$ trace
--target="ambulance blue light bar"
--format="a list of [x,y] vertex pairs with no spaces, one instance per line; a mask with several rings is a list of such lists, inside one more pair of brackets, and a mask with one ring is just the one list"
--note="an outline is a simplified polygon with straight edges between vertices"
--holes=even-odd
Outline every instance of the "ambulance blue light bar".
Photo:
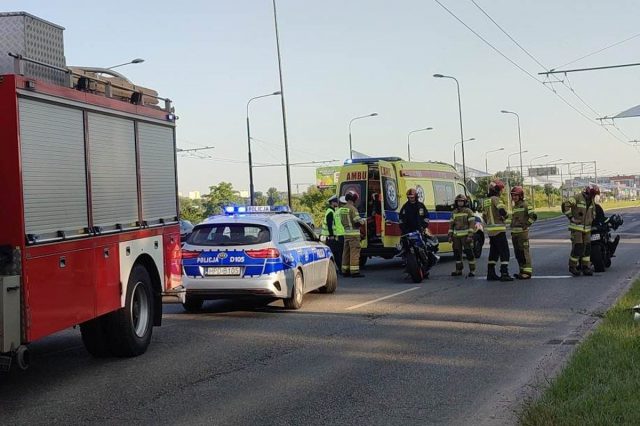
[[247,214],[284,213],[291,213],[291,210],[289,206],[227,206],[224,210],[227,215]]

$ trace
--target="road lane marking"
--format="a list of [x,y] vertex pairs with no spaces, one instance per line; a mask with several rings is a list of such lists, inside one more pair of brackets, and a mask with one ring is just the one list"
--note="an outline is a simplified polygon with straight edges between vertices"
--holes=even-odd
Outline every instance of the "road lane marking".
[[356,309],[384,300],[403,294],[412,291],[413,291],[418,289],[422,287],[413,287],[408,289],[386,296],[373,300],[356,305],[346,308],[346,310],[352,310]]
[[[565,279],[572,278],[572,276],[570,275],[564,275],[554,276],[550,275],[544,276],[537,276],[535,275],[530,278],[532,279]],[[486,280],[486,277],[476,277],[477,280]]]

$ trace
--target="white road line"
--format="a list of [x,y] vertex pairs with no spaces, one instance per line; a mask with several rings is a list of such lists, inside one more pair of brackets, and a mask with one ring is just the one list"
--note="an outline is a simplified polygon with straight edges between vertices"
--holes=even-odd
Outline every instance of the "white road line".
[[420,288],[422,287],[414,287],[386,296],[370,301],[366,302],[346,308],[346,310],[352,310],[360,308],[374,303],[394,297]]
[[[571,275],[567,275],[551,276],[552,275],[544,276],[537,276],[535,275],[530,278],[532,279],[565,279],[572,278],[572,276]],[[486,277],[478,277],[475,279],[480,280],[486,280]]]

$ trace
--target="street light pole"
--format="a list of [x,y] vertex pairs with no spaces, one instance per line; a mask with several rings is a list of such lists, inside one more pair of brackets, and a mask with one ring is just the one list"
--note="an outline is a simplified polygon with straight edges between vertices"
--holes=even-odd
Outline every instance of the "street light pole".
[[509,202],[509,207],[512,209],[511,187],[510,180],[510,175],[509,177],[511,170],[510,159],[512,156],[519,155],[529,152],[526,150],[521,152],[520,151],[510,154],[508,154],[507,159],[508,163],[507,172],[508,170],[507,181],[507,187]]
[[485,171],[488,175],[488,154],[491,153],[501,151],[505,150],[504,149],[504,147],[501,148],[488,151],[485,152]]
[[246,122],[247,130],[248,152],[249,171],[250,201],[250,205],[253,205],[255,200],[255,196],[253,176],[253,168],[252,157],[251,142],[250,125],[249,110],[249,106],[252,101],[258,99],[271,96],[279,95],[282,93],[278,91],[269,94],[262,95],[249,99],[246,106]]
[[[535,194],[533,186],[533,177],[531,174],[530,178],[531,184],[531,194],[532,206],[534,210],[535,208]],[[545,154],[540,156],[535,157],[530,160],[530,167],[529,172],[531,172],[533,161],[537,159],[545,158],[549,156],[549,154]]]
[[501,110],[501,113],[515,115],[517,119],[518,137],[519,142],[520,164],[520,168],[521,178],[524,185],[523,163],[522,156],[523,150],[522,152],[521,130],[519,113],[518,115],[516,112],[505,110]]
[[407,145],[408,157],[408,161],[411,161],[410,139],[410,135],[414,133],[424,131],[433,130],[433,128],[432,127],[428,127],[426,128],[414,130],[409,132],[407,136]]
[[[461,144],[463,142],[456,142],[457,143],[454,143],[453,153],[454,165],[453,163],[455,169],[456,167],[456,146]],[[463,141],[466,142],[474,141],[477,139],[473,138],[470,138]]]
[[373,113],[356,117],[350,120],[349,125],[349,148],[350,154],[349,159],[353,159],[352,137],[351,126],[354,121],[365,118],[378,116],[378,115],[377,111]]
[[113,69],[119,67],[120,67],[131,64],[136,64],[144,62],[144,59],[140,58],[136,58],[126,63],[116,65],[114,66],[108,67],[105,69]]
[[276,0],[272,0],[273,7],[273,11],[277,52],[279,75],[281,105],[283,121],[283,132],[284,136],[285,158],[287,186],[287,191],[288,205],[292,207],[291,180],[290,165],[289,156],[288,141],[286,119],[285,99],[283,85],[282,66],[279,37],[277,18]]
[[464,144],[463,127],[461,105],[460,86],[458,80],[454,77],[441,74],[434,74],[433,77],[438,78],[448,78],[453,80],[456,82],[458,102],[459,112],[459,118],[461,141],[462,156],[463,168],[463,179],[465,184],[467,183],[466,176],[466,168],[465,153]]

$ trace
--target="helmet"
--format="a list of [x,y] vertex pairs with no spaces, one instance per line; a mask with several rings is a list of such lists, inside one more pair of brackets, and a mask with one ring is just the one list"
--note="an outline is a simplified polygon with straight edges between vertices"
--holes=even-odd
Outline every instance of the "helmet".
[[583,193],[593,199],[595,196],[600,194],[600,190],[597,184],[590,184],[583,189]]
[[499,179],[494,179],[496,180],[492,180],[489,185],[489,189],[493,189],[500,192],[501,191],[505,188],[505,186],[503,182]]
[[524,192],[523,188],[520,186],[516,186],[512,188],[511,192],[511,196],[519,196],[521,199],[524,198],[525,193]]
[[464,194],[458,194],[455,198],[455,202],[457,203],[459,201],[464,201],[466,204],[467,198]]
[[346,198],[345,196],[341,196],[338,201],[339,201],[340,204],[346,204],[347,200],[346,202]]
[[415,188],[409,188],[406,193],[407,196],[413,195],[411,196],[417,196],[417,192]]
[[334,195],[330,197],[327,201],[328,203],[337,202],[338,202],[338,196],[336,195]]
[[348,201],[352,201],[355,203],[358,199],[359,197],[357,193],[353,191],[349,191],[345,196],[345,199]]

